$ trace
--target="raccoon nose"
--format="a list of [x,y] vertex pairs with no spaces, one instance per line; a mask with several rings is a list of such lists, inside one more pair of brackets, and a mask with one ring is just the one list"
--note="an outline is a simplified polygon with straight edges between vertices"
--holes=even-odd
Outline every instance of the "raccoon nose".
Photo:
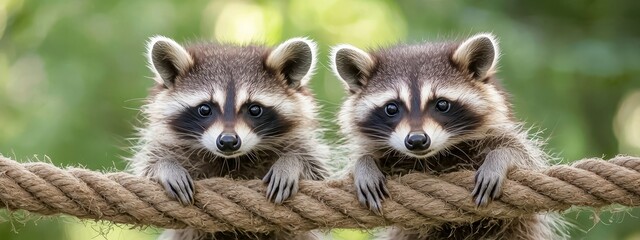
[[410,132],[405,139],[405,144],[406,148],[413,151],[416,150],[425,150],[429,148],[430,144],[430,139],[427,135],[426,133],[422,132]]
[[223,133],[218,136],[217,143],[217,145],[218,149],[224,152],[231,152],[236,151],[240,148],[241,142],[241,141],[238,135],[234,133]]

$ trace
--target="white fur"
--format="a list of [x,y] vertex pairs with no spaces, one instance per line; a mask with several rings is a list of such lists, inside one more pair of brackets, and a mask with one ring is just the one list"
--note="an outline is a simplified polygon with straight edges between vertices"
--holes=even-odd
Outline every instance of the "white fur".
[[478,40],[485,38],[490,40],[493,46],[494,55],[492,63],[490,67],[486,71],[484,75],[488,75],[496,73],[497,64],[499,59],[499,51],[498,40],[493,34],[489,33],[480,33],[471,37],[466,40],[457,48],[452,57],[453,60],[459,63],[464,64],[469,63],[473,53],[477,50],[478,45]]
[[484,101],[482,96],[478,94],[476,90],[463,85],[455,85],[451,86],[439,86],[437,90],[432,91],[436,94],[431,94],[434,101],[440,98],[443,98],[452,101],[458,101],[468,106],[472,109],[478,111],[486,108],[486,102]]
[[430,139],[431,143],[425,155],[418,155],[406,148],[405,141],[408,134],[412,131],[408,123],[404,120],[398,124],[394,131],[391,134],[388,140],[388,144],[395,149],[409,156],[419,158],[425,158],[435,154],[444,148],[449,144],[451,136],[446,130],[435,121],[431,119],[426,119],[421,129],[425,132]]
[[292,53],[291,44],[299,42],[302,42],[309,46],[311,50],[311,62],[310,67],[308,71],[300,81],[300,86],[306,86],[311,79],[316,70],[317,58],[317,44],[313,41],[307,38],[303,37],[290,38],[292,39],[287,40],[276,47],[269,55],[266,60],[267,65],[280,70],[280,64],[286,62],[288,58],[290,58]]
[[297,94],[292,95],[285,98],[280,95],[275,95],[267,89],[253,89],[251,94],[251,101],[257,102],[265,106],[273,107],[280,113],[283,115],[288,116],[300,115],[309,120],[316,118],[316,109],[315,105],[310,103],[311,98],[303,95]]
[[241,153],[237,156],[246,154],[255,148],[261,140],[261,137],[251,130],[252,129],[243,122],[238,122],[236,125],[235,129],[237,133],[241,140],[241,145],[239,150],[237,150]]
[[[426,106],[428,101],[434,99],[430,99],[433,97],[433,85],[429,82],[424,82],[420,92],[421,92],[420,98],[421,98],[420,104],[419,108],[421,109],[419,110],[424,110]],[[408,100],[404,100],[402,101],[409,102]]]
[[162,42],[166,43],[170,46],[169,53],[177,68],[178,69],[184,71],[194,64],[192,57],[180,44],[169,38],[162,36],[158,35],[150,38],[147,44],[147,54],[148,67],[155,74],[154,80],[161,84],[165,84],[165,83],[153,62],[153,53],[154,47],[158,42]]
[[390,91],[386,91],[384,92],[380,92],[375,94],[362,96],[362,101],[363,99],[364,104],[360,105],[358,109],[355,110],[364,117],[364,115],[372,109],[385,105],[386,103],[399,97],[397,92]]
[[348,44],[339,44],[339,45],[332,47],[330,54],[330,65],[333,72],[336,77],[344,84],[346,89],[352,89],[351,86],[352,83],[351,80],[343,78],[338,71],[337,66],[337,56],[338,52],[345,50],[352,51],[354,59],[352,59],[354,64],[364,71],[367,76],[370,70],[375,64],[374,60],[369,54],[362,50],[358,48]]
[[399,98],[401,102],[402,102],[406,104],[409,111],[411,111],[414,107],[418,107],[419,108],[421,106],[411,106],[412,100],[411,102],[411,98],[412,98],[410,89],[404,84],[398,86],[397,94],[397,98]]
[[[212,100],[214,102],[218,103],[219,106],[223,106],[225,105],[226,97],[226,93],[225,89],[215,87],[210,93],[209,93]],[[221,111],[223,111],[222,108]]]
[[395,149],[408,155],[413,156],[413,155],[410,150],[407,149],[405,145],[405,140],[411,129],[407,121],[403,121],[399,123],[395,129],[391,134],[388,140],[389,145]]
[[193,92],[189,94],[174,94],[171,92],[165,91],[161,91],[156,97],[153,102],[152,102],[146,106],[146,112],[151,116],[157,116],[155,117],[164,116],[172,116],[181,112],[187,107],[194,107],[203,102],[208,101],[212,98],[206,91]]
[[219,156],[224,156],[217,147],[216,141],[217,141],[218,136],[222,133],[223,127],[221,123],[222,122],[216,122],[207,129],[202,135],[200,139],[200,142],[211,152]]
[[235,104],[234,109],[237,111],[235,112],[239,111],[242,106],[246,103],[250,101],[254,101],[254,99],[250,99],[249,96],[249,94],[246,88],[247,87],[241,86],[235,93]]
[[238,121],[234,129],[238,135],[240,139],[241,143],[240,147],[237,152],[231,155],[225,154],[218,148],[216,142],[220,134],[222,134],[223,127],[220,122],[216,122],[205,131],[202,135],[200,140],[201,144],[205,146],[208,150],[218,156],[225,158],[233,158],[241,156],[246,154],[252,150],[261,140],[259,136],[252,132],[250,128],[243,122]]
[[508,104],[504,98],[494,86],[485,84],[483,90],[485,91],[487,98],[491,103],[495,110],[501,114],[504,118],[505,119],[499,119],[497,120],[504,121],[508,121],[508,116],[509,108]]
[[430,156],[440,151],[450,143],[451,134],[442,127],[442,126],[432,119],[427,119],[424,123],[422,127],[425,132],[429,137],[431,142],[429,149],[429,154],[423,157]]

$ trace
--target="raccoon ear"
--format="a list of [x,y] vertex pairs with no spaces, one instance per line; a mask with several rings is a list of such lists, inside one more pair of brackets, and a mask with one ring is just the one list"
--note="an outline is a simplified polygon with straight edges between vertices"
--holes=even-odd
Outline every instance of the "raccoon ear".
[[306,38],[292,38],[282,43],[270,52],[265,61],[265,65],[269,68],[284,76],[287,85],[292,88],[298,88],[307,85],[314,73],[317,60],[317,48],[315,42]]
[[457,64],[461,69],[462,71],[466,71],[472,75],[476,80],[484,80],[488,76],[495,73],[499,56],[499,52],[498,43],[495,36],[489,33],[480,33],[466,40],[457,47],[451,58],[453,62]]
[[182,46],[171,39],[161,36],[156,36],[149,39],[147,46],[147,53],[149,68],[155,75],[154,79],[168,88],[174,87],[176,77],[187,72],[192,67],[193,63],[192,57]]
[[371,55],[360,49],[350,45],[344,44],[333,47],[331,52],[331,64],[334,74],[341,80],[342,80],[348,90],[352,93],[358,92],[366,83],[372,71],[375,67],[375,62]]

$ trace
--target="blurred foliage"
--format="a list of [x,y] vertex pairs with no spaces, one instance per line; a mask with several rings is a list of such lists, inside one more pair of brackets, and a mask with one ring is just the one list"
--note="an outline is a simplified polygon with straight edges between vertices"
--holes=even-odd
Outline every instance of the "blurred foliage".
[[[143,55],[146,40],[157,33],[184,42],[199,40],[216,40],[228,42],[260,42],[275,44],[293,36],[309,36],[319,42],[322,65],[327,66],[328,46],[339,43],[349,43],[362,47],[378,47],[400,42],[462,38],[481,31],[493,32],[500,37],[502,52],[500,74],[506,88],[512,93],[517,116],[544,131],[540,135],[549,139],[549,149],[565,162],[586,157],[611,157],[619,153],[640,155],[640,27],[640,2],[630,0],[544,1],[387,1],[343,0],[312,1],[304,0],[279,1],[165,0],[116,0],[108,1],[86,0],[0,0],[0,153],[25,161],[38,159],[47,154],[56,165],[82,165],[92,169],[124,169],[125,164],[120,157],[127,156],[128,137],[132,136],[138,108],[152,83]],[[0,216],[0,239],[152,239],[158,231],[121,228],[110,229],[110,225],[83,224],[69,218],[47,218],[23,223],[5,213]],[[570,211],[566,217],[577,226],[571,235],[577,239],[640,239],[639,220],[640,211],[626,209],[613,214],[605,213],[596,219],[590,210]],[[313,83],[314,90],[324,106],[323,116],[332,119],[343,95],[342,87],[326,68],[321,67]],[[332,235],[338,239],[364,239],[367,235],[358,231],[340,230]]]

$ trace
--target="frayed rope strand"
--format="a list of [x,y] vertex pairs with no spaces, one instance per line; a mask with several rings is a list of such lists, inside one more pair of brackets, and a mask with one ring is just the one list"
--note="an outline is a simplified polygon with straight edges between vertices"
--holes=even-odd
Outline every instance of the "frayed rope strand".
[[444,174],[438,176],[416,173],[388,179],[387,186],[391,196],[383,204],[384,216],[378,216],[360,206],[354,194],[352,179],[344,179],[324,181],[301,181],[299,193],[281,205],[275,205],[265,198],[265,187],[260,180],[234,180],[226,178],[215,178],[196,181],[195,205],[186,207],[169,198],[160,185],[152,181],[123,172],[101,173],[78,168],[60,169],[50,164],[37,162],[22,163],[0,156],[0,206],[10,210],[20,209],[44,215],[67,214],[83,219],[105,220],[114,222],[176,229],[193,228],[211,232],[232,230],[238,231],[266,232],[275,230],[297,232],[315,229],[346,228],[370,228],[393,225],[414,229],[441,224],[446,222],[463,223],[476,221],[485,218],[512,218],[537,212],[565,210],[573,206],[600,207],[615,204],[632,207],[640,206],[640,157],[619,156],[607,161],[600,159],[585,159],[570,165],[553,166],[542,172],[516,169],[510,172],[501,197],[484,208],[477,208],[470,195],[473,184],[473,171],[463,171]]

